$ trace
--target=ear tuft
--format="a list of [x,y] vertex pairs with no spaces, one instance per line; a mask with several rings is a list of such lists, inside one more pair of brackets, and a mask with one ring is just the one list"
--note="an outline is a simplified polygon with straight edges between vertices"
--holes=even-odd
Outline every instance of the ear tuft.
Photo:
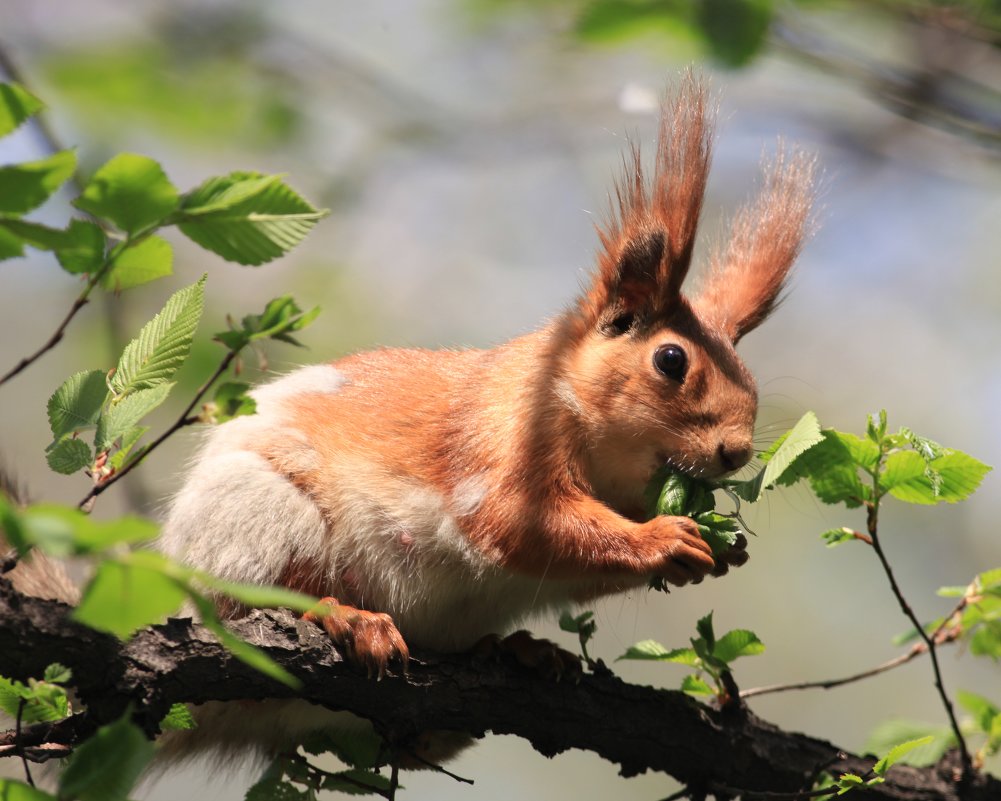
[[644,172],[638,146],[632,145],[624,161],[623,174],[617,183],[609,222],[598,231],[601,244],[597,276],[580,305],[588,324],[594,324],[611,309],[625,305],[632,310],[644,306],[654,315],[664,314],[680,300],[680,288],[689,268],[710,165],[715,104],[708,99],[705,83],[690,70],[685,75],[677,92],[663,103],[656,157],[652,179],[648,180]]
[[764,187],[757,198],[738,212],[734,219],[727,248],[718,248],[712,257],[710,276],[695,302],[703,316],[716,321],[734,342],[761,323],[775,307],[792,266],[805,241],[813,231],[812,211],[816,168],[816,156],[795,149],[789,154],[781,144],[772,163],[766,163]]

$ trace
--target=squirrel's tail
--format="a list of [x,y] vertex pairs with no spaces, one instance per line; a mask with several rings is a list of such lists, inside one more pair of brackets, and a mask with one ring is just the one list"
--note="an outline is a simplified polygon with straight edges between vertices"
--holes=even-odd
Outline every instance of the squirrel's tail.
[[[32,552],[19,560],[13,569],[5,573],[3,577],[11,581],[15,589],[24,595],[60,601],[74,606],[79,602],[80,590],[69,576],[61,563],[48,558],[44,553]],[[0,466],[0,492],[18,506],[24,506],[27,502],[24,490],[7,470]],[[11,555],[9,545],[0,526],[0,561]]]

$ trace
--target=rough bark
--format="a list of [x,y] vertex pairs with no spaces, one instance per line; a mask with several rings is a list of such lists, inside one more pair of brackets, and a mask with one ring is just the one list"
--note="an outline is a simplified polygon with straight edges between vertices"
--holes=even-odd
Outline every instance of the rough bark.
[[[729,712],[707,708],[681,693],[627,684],[610,674],[586,674],[579,683],[549,681],[508,661],[478,661],[468,656],[416,652],[406,675],[394,671],[378,683],[346,664],[319,629],[284,611],[256,611],[232,627],[303,681],[296,692],[269,679],[232,657],[205,629],[185,619],[141,631],[127,644],[72,622],[66,605],[22,596],[0,578],[0,675],[21,679],[39,675],[54,660],[73,668],[75,687],[87,710],[59,724],[32,726],[22,733],[21,745],[36,761],[63,755],[98,726],[120,716],[131,702],[137,724],[152,736],[171,703],[299,697],[338,710],[348,710],[374,721],[382,734],[399,743],[427,730],[454,730],[480,737],[488,732],[518,735],[548,757],[574,747],[589,751],[620,766],[626,776],[649,770],[667,773],[692,788],[695,797],[706,792],[727,796],[727,790],[794,792],[809,789],[818,771],[866,773],[875,760],[846,752],[822,740],[782,730],[743,709]],[[906,801],[986,801],[1001,798],[1001,780],[979,775],[964,787],[957,783],[954,757],[925,770],[895,765],[885,783],[865,792],[868,797]],[[0,755],[13,753],[12,733],[0,734]]]

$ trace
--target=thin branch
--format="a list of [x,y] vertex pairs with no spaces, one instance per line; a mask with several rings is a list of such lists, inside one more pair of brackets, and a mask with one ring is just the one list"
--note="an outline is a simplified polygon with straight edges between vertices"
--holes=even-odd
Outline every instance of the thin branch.
[[97,275],[88,282],[85,289],[74,302],[67,315],[44,345],[31,355],[22,359],[17,365],[0,378],[0,386],[12,379],[56,346],[63,339],[66,328],[79,311],[87,304],[89,295],[96,284]]
[[889,582],[892,591],[906,617],[911,621],[927,648],[933,668],[935,686],[945,709],[960,753],[964,778],[969,778],[973,772],[973,764],[958,722],[951,700],[945,690],[936,650],[936,644],[933,638],[928,634],[908,603],[897,582],[891,566],[881,546],[878,536],[879,491],[878,478],[874,478],[874,500],[867,505],[867,528],[872,541],[872,546],[877,555]]
[[834,786],[816,790],[804,791],[785,792],[758,790],[747,790],[729,787],[724,785],[712,784],[712,790],[717,793],[747,801],[751,799],[767,799],[773,801],[798,801],[802,799],[820,798],[832,796],[839,792],[839,788]]
[[27,756],[24,751],[20,746],[23,713],[26,705],[26,698],[20,698],[16,720],[15,736],[17,745],[17,749],[20,753],[28,786],[35,787]]
[[192,400],[173,424],[147,447],[142,450],[137,456],[129,461],[119,470],[93,486],[86,496],[78,504],[78,508],[89,511],[94,500],[111,486],[138,466],[149,454],[180,429],[198,422],[199,418],[190,414],[214,383],[223,375],[237,356],[239,351],[230,350],[212,375],[199,388]]

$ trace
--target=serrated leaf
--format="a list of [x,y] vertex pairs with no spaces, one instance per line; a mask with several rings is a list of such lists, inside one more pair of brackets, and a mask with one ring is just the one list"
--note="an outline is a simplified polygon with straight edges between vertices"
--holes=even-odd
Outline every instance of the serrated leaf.
[[687,676],[683,679],[680,687],[681,691],[690,695],[701,696],[715,696],[717,693],[706,681],[697,675],[692,674]]
[[137,727],[124,717],[114,723],[102,727],[76,749],[59,779],[59,798],[71,798],[77,801],[125,801],[148,763],[152,759],[154,747]]
[[44,681],[54,684],[64,684],[68,682],[72,679],[72,670],[64,665],[57,663],[52,663],[46,667],[43,676]]
[[53,444],[46,452],[46,460],[48,465],[54,472],[64,475],[70,475],[89,466],[93,463],[94,457],[91,447],[80,439],[67,438]]
[[843,503],[850,508],[858,507],[867,498],[867,492],[858,475],[858,468],[849,447],[843,442],[836,431],[825,428],[822,432],[822,440],[809,448],[796,458],[776,483],[782,485],[788,485],[801,478],[808,479],[814,493],[822,502],[830,504]]
[[935,738],[931,735],[927,735],[920,738],[907,741],[894,746],[887,754],[876,762],[872,769],[877,776],[884,776],[889,767],[901,760],[902,757],[914,749],[923,746],[929,745]]
[[166,219],[179,205],[179,195],[157,162],[147,157],[135,154],[123,153],[114,157],[97,170],[84,189],[83,193],[74,202],[77,207],[93,215],[110,220],[122,230],[131,235],[147,229]]
[[816,415],[812,412],[806,412],[792,429],[781,436],[761,457],[765,464],[764,469],[751,479],[739,482],[729,482],[728,486],[741,498],[750,502],[756,502],[768,488],[780,483],[792,483],[783,480],[787,472],[800,456],[822,441],[823,437]]
[[0,137],[5,136],[13,131],[29,118],[44,108],[43,102],[17,83],[0,83]]
[[946,450],[944,454],[926,463],[928,469],[938,476],[937,482],[932,480],[927,473],[901,481],[888,490],[894,498],[910,503],[930,505],[941,502],[954,503],[965,499],[975,492],[984,477],[993,468],[960,451]]
[[95,447],[99,453],[110,449],[117,439],[133,436],[140,420],[159,406],[165,401],[173,387],[174,383],[162,383],[149,388],[132,391],[104,411],[98,420],[95,442]]
[[[149,431],[149,426],[135,426],[122,435],[119,447],[108,459],[107,466],[117,471],[121,469],[129,455],[132,453],[135,446],[145,433]],[[146,446],[136,451],[136,456],[142,453]]]
[[76,166],[76,157],[73,151],[65,150],[41,160],[0,167],[0,214],[22,215],[41,205],[72,176]]
[[265,776],[248,789],[243,801],[311,801],[316,798],[314,793],[312,797],[305,791],[301,791],[285,781],[279,776]]
[[689,648],[668,649],[656,641],[646,639],[631,646],[616,660],[646,660],[671,662],[693,666],[698,666],[700,662],[694,650]]
[[134,244],[128,244],[119,248],[111,258],[109,266],[100,279],[100,284],[106,291],[118,292],[137,287],[172,274],[173,262],[173,251],[171,245],[163,238],[151,235]]
[[841,527],[828,530],[821,535],[829,548],[848,542],[856,540],[855,533],[852,529],[845,527]]
[[249,395],[250,385],[243,382],[225,382],[220,384],[215,393],[209,415],[211,422],[222,423],[239,416],[243,416],[256,413],[257,404],[254,398]]
[[107,242],[104,232],[94,223],[74,219],[69,223],[64,244],[54,248],[57,260],[62,268],[71,274],[96,273],[103,264]]
[[876,727],[865,744],[865,751],[869,753],[886,753],[902,743],[929,738],[927,742],[908,750],[897,761],[916,766],[923,766],[935,764],[954,742],[951,729],[938,727],[927,724],[901,720],[889,720]]
[[717,640],[712,650],[713,656],[723,662],[728,663],[739,657],[759,654],[764,651],[765,647],[754,632],[748,630],[736,629],[728,632]]
[[716,641],[713,626],[713,613],[711,610],[708,614],[698,620],[696,624],[696,629],[701,638],[704,640],[711,653]]
[[372,771],[352,770],[347,770],[325,776],[322,783],[322,789],[332,791],[347,795],[366,795],[373,794],[386,797],[390,787],[390,779]]
[[171,707],[166,716],[161,720],[160,725],[161,731],[193,730],[197,725],[195,719],[186,705],[181,703],[175,703]]
[[71,433],[91,428],[95,426],[105,400],[109,395],[104,372],[99,370],[75,373],[61,385],[48,400],[47,407],[48,420],[54,440],[58,440]]
[[36,682],[34,687],[28,687],[19,682],[0,676],[0,710],[15,719],[20,714],[22,724],[30,724],[56,721],[67,717],[69,708],[65,690],[52,684],[38,685]]
[[312,734],[301,745],[305,752],[314,755],[321,755],[328,752],[333,753],[344,763],[355,768],[370,769],[376,765],[384,749],[383,739],[370,728],[350,732],[331,730],[326,730]]
[[199,281],[176,292],[154,318],[142,328],[138,337],[125,348],[110,382],[113,389],[117,395],[158,386],[168,381],[188,356],[192,340],[203,310],[205,275]]
[[[247,265],[259,265],[278,257],[294,248],[327,212],[315,208],[284,183],[276,179],[261,186],[264,177],[246,173],[236,173],[230,176],[212,179],[185,197],[181,216],[178,226],[181,232],[198,244],[228,260]],[[247,182],[251,182],[252,191],[247,190]]]
[[840,796],[865,784],[863,780],[859,775],[848,773],[843,773],[838,779],[836,785],[839,789],[836,795]]
[[75,620],[97,630],[109,632],[122,639],[127,639],[139,629],[158,622],[177,611],[186,598],[186,594],[175,581],[160,571],[143,566],[112,561],[102,563],[84,591],[82,601],[72,615]]
[[588,611],[575,616],[568,610],[561,611],[558,624],[561,630],[570,633],[578,634],[581,633],[582,628],[588,630],[596,625],[593,620],[594,615],[594,611]]

